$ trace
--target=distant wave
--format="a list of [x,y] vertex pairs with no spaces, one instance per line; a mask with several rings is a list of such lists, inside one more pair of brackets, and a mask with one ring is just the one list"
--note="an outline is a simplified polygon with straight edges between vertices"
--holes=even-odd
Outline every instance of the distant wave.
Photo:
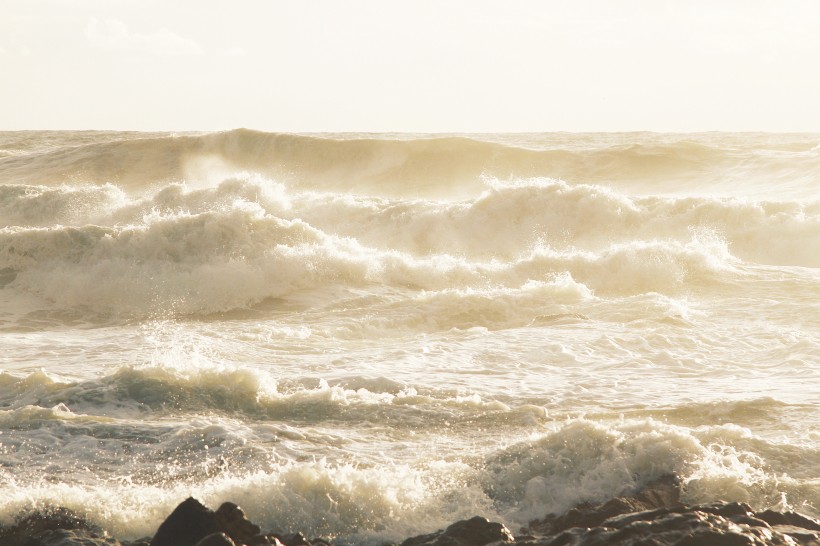
[[[239,129],[231,131],[193,135],[114,133],[95,134],[96,139],[69,138],[70,145],[25,150],[25,137],[17,137],[13,145],[20,149],[0,159],[0,182],[54,185],[66,183],[111,183],[130,189],[151,187],[171,181],[199,182],[217,173],[223,175],[244,171],[258,172],[296,187],[385,195],[467,196],[482,189],[482,175],[502,179],[549,177],[573,182],[635,184],[650,192],[680,191],[684,179],[692,190],[738,183],[776,185],[788,190],[820,178],[819,137],[807,136],[758,148],[738,146],[733,140],[706,143],[685,138],[660,140],[647,137],[640,142],[580,147],[563,145],[560,140],[537,148],[485,138],[461,136],[413,138],[387,138],[375,135],[333,137],[270,133]],[[31,139],[39,143],[43,138],[35,134]]]
[[[748,265],[820,267],[820,198],[783,198],[775,181],[764,199],[699,195],[651,195],[586,180],[598,178],[652,180],[653,189],[672,188],[676,176],[687,176],[688,188],[706,179],[764,168],[755,174],[761,181],[786,164],[796,180],[815,175],[820,164],[814,136],[759,143],[725,136],[692,140],[657,135],[611,145],[552,136],[533,146],[523,137],[441,137],[311,136],[240,131],[187,135],[123,133],[1,133],[0,143],[19,151],[0,160],[0,226],[0,286],[44,298],[59,308],[134,317],[204,315],[248,308],[303,291],[363,288],[403,292],[408,301],[424,298],[428,319],[446,327],[526,325],[542,316],[584,315],[585,310],[550,307],[540,314],[526,302],[536,292],[559,303],[646,293],[679,294],[694,286],[731,285]],[[470,307],[481,324],[459,319],[458,306]],[[392,328],[412,327],[414,318],[397,314]]]

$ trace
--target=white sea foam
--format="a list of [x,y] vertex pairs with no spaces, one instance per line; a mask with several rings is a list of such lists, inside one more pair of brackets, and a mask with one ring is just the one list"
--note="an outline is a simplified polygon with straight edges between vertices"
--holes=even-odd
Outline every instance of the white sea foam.
[[150,534],[177,503],[191,494],[213,507],[226,500],[237,501],[262,528],[334,536],[347,543],[378,544],[441,527],[479,513],[518,528],[530,519],[634,490],[653,478],[673,471],[683,480],[685,501],[740,500],[757,506],[818,513],[820,367],[820,203],[815,189],[820,163],[815,135],[665,135],[299,136],[241,130],[207,134],[71,133],[0,133],[0,183],[0,522],[9,523],[22,509],[57,504],[77,510],[126,539]]
[[[186,193],[178,186],[165,187],[148,205],[128,205],[124,218],[140,221],[127,225],[30,228],[17,227],[0,230],[0,255],[5,270],[15,277],[10,286],[52,299],[57,305],[139,315],[162,313],[201,314],[240,308],[302,290],[335,285],[366,286],[375,283],[388,287],[460,290],[462,286],[521,286],[568,274],[587,287],[582,292],[626,293],[676,291],[687,283],[713,279],[719,271],[731,271],[736,261],[724,239],[711,230],[703,234],[686,228],[677,237],[644,239],[614,229],[605,222],[598,234],[601,242],[583,247],[549,243],[535,227],[543,213],[527,218],[527,227],[502,212],[437,229],[430,219],[424,239],[424,249],[396,241],[390,230],[412,237],[413,230],[405,231],[413,214],[400,214],[400,223],[365,226],[356,236],[330,228],[319,229],[301,219],[292,201],[282,194],[281,187],[228,181],[210,193],[204,190]],[[238,197],[266,189],[275,194],[264,205]],[[451,223],[453,205],[438,204],[440,221]],[[472,252],[463,242],[471,232],[485,247]],[[279,213],[290,212],[293,218],[281,218],[265,210],[273,198]],[[367,232],[380,234],[373,247],[362,245],[358,238],[368,239]],[[491,237],[476,230],[477,224],[502,235]],[[578,245],[583,243],[575,228],[565,227]],[[456,248],[469,251],[468,255],[448,253]],[[533,191],[544,187],[542,183],[524,187]],[[441,245],[447,232],[452,241]],[[642,220],[634,217],[629,223],[640,224]],[[508,232],[511,224],[520,236]],[[352,223],[353,213],[343,221]],[[577,210],[566,217],[576,218]]]
[[[247,454],[252,438],[242,438],[235,426],[210,425],[182,430],[160,442],[171,458],[151,484],[137,474],[114,476],[105,487],[76,483],[52,483],[18,475],[2,507],[4,520],[21,509],[46,503],[61,504],[84,513],[108,495],[107,510],[86,512],[92,519],[126,538],[150,534],[180,499],[191,494],[214,506],[229,499],[241,504],[251,518],[267,528],[337,536],[365,543],[394,540],[415,532],[432,531],[458,519],[481,513],[516,528],[551,512],[559,513],[579,502],[595,502],[629,492],[665,472],[677,472],[684,480],[687,501],[702,501],[715,498],[776,505],[783,495],[791,501],[785,508],[805,510],[818,504],[817,491],[808,483],[768,469],[773,460],[786,461],[787,467],[799,470],[803,457],[816,457],[818,453],[760,441],[752,450],[746,441],[752,434],[739,428],[711,427],[689,430],[652,421],[629,421],[610,427],[584,420],[569,422],[503,449],[480,449],[484,456],[458,461],[439,460],[431,453],[410,464],[374,465],[319,460],[276,462],[276,449],[257,448],[257,456]],[[203,452],[192,465],[192,454],[175,447],[197,445]],[[55,438],[66,449],[83,449],[82,442],[68,442]],[[258,459],[266,470],[252,470]]]

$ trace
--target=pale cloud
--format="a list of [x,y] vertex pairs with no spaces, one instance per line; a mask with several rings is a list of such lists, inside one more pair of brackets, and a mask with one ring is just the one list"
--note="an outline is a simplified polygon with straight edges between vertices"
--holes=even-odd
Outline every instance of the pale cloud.
[[150,34],[143,34],[131,32],[126,24],[120,20],[110,19],[101,22],[92,17],[87,24],[85,34],[88,41],[93,45],[104,49],[137,51],[164,56],[190,56],[203,54],[203,49],[194,41],[180,36],[166,28],[162,28]]

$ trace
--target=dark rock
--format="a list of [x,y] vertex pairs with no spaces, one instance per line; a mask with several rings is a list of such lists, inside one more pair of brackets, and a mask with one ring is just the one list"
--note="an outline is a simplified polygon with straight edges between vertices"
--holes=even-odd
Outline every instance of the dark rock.
[[[92,524],[69,509],[57,507],[21,515],[12,527],[0,528],[0,546],[34,546],[58,544],[57,540],[62,540],[62,544],[117,545],[121,544],[111,538],[100,528]],[[80,540],[86,540],[85,544]]]
[[121,546],[120,542],[113,538],[89,531],[80,529],[71,530],[61,529],[42,531],[24,542],[24,546]]
[[[772,526],[757,514],[746,504],[718,502],[703,505],[668,507],[614,516],[605,520],[595,527],[573,527],[554,534],[519,537],[516,543],[520,546],[639,546],[649,545],[700,546],[782,546],[799,544],[809,546],[820,546],[820,532],[807,528],[818,522],[798,514],[789,520],[802,525],[798,526]],[[770,515],[769,519],[781,521],[776,517]]]
[[[286,546],[279,539],[277,534],[269,533],[271,534],[258,535],[252,538],[251,542],[248,542],[246,546]],[[309,546],[312,543],[308,542]]]
[[302,533],[296,533],[292,534],[282,535],[279,534],[271,535],[276,539],[281,542],[285,546],[311,546],[311,544]]
[[675,474],[665,474],[656,479],[651,481],[644,486],[634,497],[649,509],[664,508],[671,508],[681,506],[680,500],[681,494],[681,485],[680,480]]
[[601,505],[594,505],[586,504],[577,506],[561,516],[554,518],[551,522],[551,528],[549,532],[553,533],[576,527],[584,527],[588,528],[600,526],[605,520],[618,515],[639,512],[646,510],[646,505],[635,499],[618,497],[611,500]]
[[634,494],[617,497],[602,504],[583,503],[561,515],[550,515],[529,525],[517,539],[517,545],[524,546],[658,546],[664,545],[685,546],[724,545],[728,546],[801,545],[820,546],[820,522],[793,512],[784,513],[769,511],[755,513],[746,503],[724,502],[687,506],[680,503],[681,489],[680,482],[675,476],[665,475],[651,482]]
[[676,546],[753,546],[760,544],[752,537],[732,532],[723,532],[713,529],[698,529],[689,534],[682,537],[675,542]]
[[[668,516],[670,525],[676,524],[676,518],[678,515],[669,509],[661,508],[660,509],[619,515],[607,519],[600,525],[603,527],[618,529],[627,527],[635,523],[642,523],[655,521]],[[684,517],[681,521],[685,521]]]
[[[267,546],[286,546],[284,542],[279,539],[279,535],[275,535],[271,533],[263,536],[267,542],[261,543]],[[256,546],[256,544],[252,545]]]
[[507,528],[502,523],[491,522],[485,518],[477,516],[467,520],[462,520],[451,525],[444,530],[434,533],[410,538],[402,542],[401,546],[481,546],[492,543],[513,543],[515,539]]
[[[634,494],[620,496],[601,504],[582,503],[563,515],[551,515],[533,523],[516,538],[501,524],[479,517],[457,522],[438,532],[406,539],[400,546],[477,546],[509,544],[522,546],[820,546],[820,521],[795,512],[755,511],[745,503],[716,502],[698,505],[680,504],[680,484],[675,476],[662,476]],[[24,515],[11,527],[0,527],[0,546],[330,546],[324,539],[307,540],[301,533],[283,535],[272,533],[260,534],[260,528],[247,519],[240,507],[232,503],[225,503],[214,512],[190,497],[178,506],[160,526],[153,538],[123,544],[70,510],[59,508]]]
[[475,546],[486,544],[493,542],[513,542],[514,538],[511,533],[503,524],[496,522],[492,522],[482,517],[477,516],[468,520],[464,520],[454,523],[445,530],[444,534],[452,537],[464,544],[477,545]]
[[[330,546],[330,542],[322,538],[314,538],[309,540],[301,533],[285,534],[271,533],[264,536],[271,540],[270,544],[274,545],[289,546]],[[247,546],[253,546],[251,543]]]
[[[260,527],[251,522],[239,506],[231,502],[224,502],[215,513],[193,498],[189,498],[178,506],[174,511],[160,526],[149,546],[210,546],[211,542],[215,545],[229,544],[237,546],[312,546],[301,534],[291,535],[283,537],[274,534],[260,535]],[[315,540],[312,544],[322,544]]]
[[150,546],[194,546],[201,540],[209,535],[222,532],[221,526],[215,512],[207,508],[194,498],[190,497],[181,503],[162,523],[151,541]]
[[421,546],[431,544],[443,533],[443,529],[434,533],[424,535],[420,535],[413,537],[407,539],[400,544],[400,546]]
[[236,546],[236,544],[228,535],[223,532],[212,534],[205,537],[195,544],[197,546]]
[[705,512],[721,516],[727,518],[731,518],[737,516],[748,516],[753,514],[752,508],[746,503],[732,502],[717,502],[713,503],[698,505],[695,507],[698,511]]
[[820,531],[820,522],[811,518],[795,512],[777,512],[770,510],[756,513],[755,516],[773,526],[787,525],[814,531]]
[[252,544],[265,544],[263,536],[257,539],[261,531],[260,527],[248,520],[243,510],[237,505],[231,502],[225,502],[220,506],[216,512],[217,519],[222,529],[235,543],[248,545]]
[[619,515],[630,514],[655,509],[666,509],[680,506],[680,481],[675,475],[666,474],[650,482],[634,495],[616,497],[602,504],[582,503],[560,516],[549,515],[542,519],[531,522],[522,532],[544,535],[555,534],[574,527],[583,527],[590,528],[599,526],[606,520]]

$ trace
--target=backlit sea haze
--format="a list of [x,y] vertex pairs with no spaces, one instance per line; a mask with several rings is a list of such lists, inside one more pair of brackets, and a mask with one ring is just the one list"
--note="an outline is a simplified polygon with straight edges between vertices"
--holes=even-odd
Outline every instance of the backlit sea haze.
[[681,476],[686,503],[726,500],[820,516],[820,135],[744,133],[667,134],[641,133],[426,135],[386,134],[273,134],[241,129],[219,133],[0,132],[0,525],[24,510],[52,505],[68,506],[125,540],[150,535],[181,500],[192,495],[211,507],[231,499],[264,529],[278,528],[360,544],[377,544],[441,528],[477,513],[517,529],[532,519],[635,489],[666,472]]

